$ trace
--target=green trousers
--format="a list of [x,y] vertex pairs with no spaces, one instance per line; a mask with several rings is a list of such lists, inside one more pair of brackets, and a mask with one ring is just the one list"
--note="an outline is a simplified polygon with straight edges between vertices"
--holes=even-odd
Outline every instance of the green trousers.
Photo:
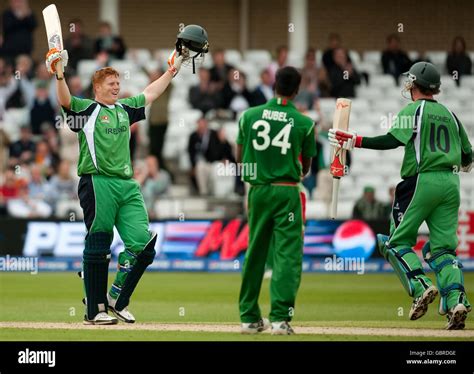
[[299,189],[296,184],[253,185],[249,190],[248,201],[249,244],[246,254],[242,274],[242,281],[239,300],[241,322],[246,323],[256,322],[262,317],[258,302],[267,256],[271,245],[273,253],[273,272],[270,287],[270,296],[271,302],[270,321],[290,321],[293,317],[295,306],[295,301],[301,278],[303,251],[303,226],[302,207]]
[[[128,273],[127,269],[134,265],[138,254],[142,252],[151,239],[148,216],[139,185],[134,179],[125,179],[100,175],[93,175],[84,181],[82,189],[93,188],[81,201],[83,205],[85,220],[89,235],[97,232],[109,233],[112,238],[114,225],[125,245],[125,250],[119,254],[117,274],[109,293],[115,300],[119,295]],[[92,183],[87,183],[90,179]]]
[[[422,269],[421,261],[415,253],[411,250],[416,243],[419,228],[425,220],[429,230],[429,241],[423,250],[424,258],[435,273],[440,293],[442,298],[440,311],[444,313],[459,303],[469,306],[465,293],[460,261],[456,257],[456,250],[458,243],[457,231],[458,225],[458,213],[460,205],[460,187],[459,176],[450,171],[439,171],[422,173],[417,176],[411,177],[400,183],[397,187],[392,213],[390,236],[388,245],[399,257],[405,272],[414,270],[420,273],[418,269]],[[412,279],[411,283],[414,297],[419,297],[432,282],[425,275],[420,274]]]
[[460,204],[459,177],[448,170],[440,172],[419,173],[418,180],[414,180],[412,185],[407,185],[406,190],[396,189],[401,192],[396,197],[392,213],[390,239],[390,245],[395,246],[403,245],[411,248],[416,244],[419,228],[424,221],[428,224],[432,255],[441,249],[447,249],[456,250],[458,242],[457,234],[458,220],[458,213]]

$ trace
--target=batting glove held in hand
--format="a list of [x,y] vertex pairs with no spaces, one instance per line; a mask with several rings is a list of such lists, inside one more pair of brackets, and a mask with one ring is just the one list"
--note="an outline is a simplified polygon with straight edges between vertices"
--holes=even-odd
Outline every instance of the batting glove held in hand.
[[337,148],[342,148],[346,150],[351,150],[355,147],[361,147],[362,136],[357,136],[356,131],[347,131],[335,129],[330,129],[328,134],[328,138],[331,145]]
[[62,61],[63,70],[64,72],[64,67],[67,66],[68,60],[68,55],[67,50],[64,50],[60,51],[55,48],[51,48],[46,55],[46,61],[45,61],[47,69],[50,74],[55,74],[57,70],[56,68],[56,64],[60,61]]
[[174,77],[176,76],[180,69],[182,62],[183,56],[179,56],[176,50],[173,50],[173,51],[169,57],[167,62],[169,67],[168,72]]

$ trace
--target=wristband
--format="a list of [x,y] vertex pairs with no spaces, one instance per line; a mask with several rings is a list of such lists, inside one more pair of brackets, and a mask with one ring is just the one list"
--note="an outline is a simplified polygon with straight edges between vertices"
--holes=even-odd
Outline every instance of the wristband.
[[354,146],[358,148],[361,148],[362,146],[362,141],[363,137],[361,136],[356,136],[355,144]]

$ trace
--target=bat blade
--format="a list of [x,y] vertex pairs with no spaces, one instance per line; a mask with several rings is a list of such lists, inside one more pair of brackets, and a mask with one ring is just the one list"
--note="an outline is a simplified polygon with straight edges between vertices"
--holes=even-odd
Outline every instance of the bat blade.
[[[345,175],[346,163],[346,151],[341,148],[334,148],[331,161],[330,172],[333,176],[333,190],[330,215],[332,219],[335,219],[337,214],[337,205],[339,186],[340,178]],[[336,108],[333,121],[333,128],[347,131],[349,126],[349,120],[351,108],[351,100],[342,98],[336,100]]]
[[54,48],[58,49],[59,51],[63,50],[63,42],[62,33],[59,15],[55,4],[49,4],[43,11],[43,17],[46,29],[48,44],[49,49]]

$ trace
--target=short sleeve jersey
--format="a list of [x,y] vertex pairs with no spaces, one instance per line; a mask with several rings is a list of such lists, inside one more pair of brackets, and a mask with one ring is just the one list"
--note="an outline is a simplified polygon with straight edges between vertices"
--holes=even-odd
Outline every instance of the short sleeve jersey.
[[130,125],[145,118],[145,99],[144,94],[136,96],[118,100],[115,105],[105,105],[92,100],[72,96],[70,109],[62,108],[65,115],[68,126],[78,134],[80,153],[78,165],[78,175],[91,174],[99,174],[118,177],[127,179],[133,177],[133,171],[130,156]]
[[[298,157],[311,158],[316,154],[314,127],[313,120],[299,112],[291,101],[279,98],[273,98],[263,105],[248,109],[240,117],[237,144],[242,145],[242,171],[243,180],[253,185],[280,182],[300,182],[302,173],[302,167]],[[247,165],[249,170],[254,170],[254,173],[245,173]]]
[[405,152],[401,170],[401,177],[406,178],[422,172],[449,170],[459,170],[461,163],[461,153],[469,153],[473,151],[467,135],[461,123],[455,114],[443,105],[434,100],[417,100],[403,108],[398,114],[389,132],[405,146]]

